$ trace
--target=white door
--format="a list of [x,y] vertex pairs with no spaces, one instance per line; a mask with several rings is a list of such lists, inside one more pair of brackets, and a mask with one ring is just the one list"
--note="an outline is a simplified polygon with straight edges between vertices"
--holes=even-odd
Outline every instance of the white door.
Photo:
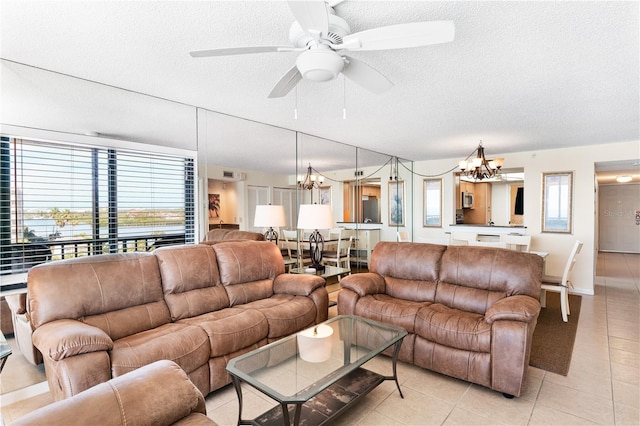
[[640,253],[640,184],[623,184],[599,185],[599,216],[599,250],[604,251],[626,252],[631,253]]
[[269,204],[269,187],[266,187],[249,185],[247,188],[248,200],[247,199],[248,209],[248,217],[249,221],[247,225],[247,229],[251,231],[258,232],[263,232],[263,230],[259,228],[254,228],[255,211],[257,205],[265,205]]

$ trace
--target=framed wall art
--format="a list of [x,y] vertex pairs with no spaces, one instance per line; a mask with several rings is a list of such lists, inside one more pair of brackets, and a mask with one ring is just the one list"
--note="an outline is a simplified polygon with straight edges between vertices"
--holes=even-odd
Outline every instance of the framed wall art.
[[404,181],[394,181],[389,183],[388,191],[389,197],[388,201],[389,213],[389,226],[404,226],[406,222],[404,218],[405,214],[404,204],[405,200],[404,193]]
[[325,187],[320,187],[319,190],[319,204],[324,205],[331,205],[331,188],[332,187],[329,186]]

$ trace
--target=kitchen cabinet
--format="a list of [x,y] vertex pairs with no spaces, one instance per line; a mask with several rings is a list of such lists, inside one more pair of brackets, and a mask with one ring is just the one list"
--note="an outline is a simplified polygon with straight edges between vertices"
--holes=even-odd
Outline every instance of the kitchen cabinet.
[[492,218],[491,209],[492,187],[490,183],[470,183],[468,184],[473,185],[472,190],[467,192],[473,192],[474,196],[474,209],[464,209],[464,224],[474,224],[487,225]]
[[363,186],[362,189],[362,194],[363,196],[374,197],[379,199],[381,194],[381,190],[379,186]]

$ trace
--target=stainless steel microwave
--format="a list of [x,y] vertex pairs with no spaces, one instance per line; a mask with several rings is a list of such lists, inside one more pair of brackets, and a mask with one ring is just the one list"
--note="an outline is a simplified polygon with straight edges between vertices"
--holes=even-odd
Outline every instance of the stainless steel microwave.
[[462,192],[462,208],[473,209],[474,207],[474,197],[473,193],[466,192]]

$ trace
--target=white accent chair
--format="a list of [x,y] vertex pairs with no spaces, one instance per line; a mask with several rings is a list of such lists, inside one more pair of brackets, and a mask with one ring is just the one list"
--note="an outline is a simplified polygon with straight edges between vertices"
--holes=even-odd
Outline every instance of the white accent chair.
[[582,241],[576,240],[573,246],[564,269],[563,276],[555,276],[543,275],[542,279],[541,294],[540,300],[542,308],[546,306],[546,292],[549,291],[559,292],[560,296],[562,316],[564,322],[568,322],[568,315],[570,315],[569,301],[568,297],[569,293],[569,288],[573,288],[573,284],[569,280],[569,276],[575,264],[577,255],[580,251],[583,245]]

